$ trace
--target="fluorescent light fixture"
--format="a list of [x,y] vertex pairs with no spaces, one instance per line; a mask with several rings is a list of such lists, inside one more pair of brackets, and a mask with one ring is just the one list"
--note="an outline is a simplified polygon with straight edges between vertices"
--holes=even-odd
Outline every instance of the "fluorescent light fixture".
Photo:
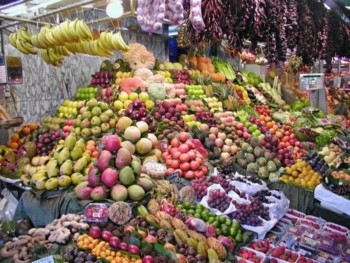
[[25,11],[27,8],[28,7],[24,4],[19,4],[21,5],[18,5],[11,7],[5,9],[0,12],[2,12],[8,14],[14,13],[20,11],[20,10],[24,11],[23,10]]
[[330,6],[325,3],[324,2],[324,6],[327,8],[325,9],[331,9]]
[[94,6],[94,5],[92,2],[91,4],[83,5],[82,8],[87,8],[87,9],[95,7]]
[[347,9],[350,9],[350,5],[344,7]]
[[106,8],[106,13],[109,17],[113,18],[117,18],[121,17],[124,13],[124,10],[122,5],[122,1],[120,0],[110,0]]
[[60,0],[47,0],[49,1],[40,2],[42,3],[33,6],[28,9],[33,10],[38,10],[40,8],[45,8],[49,5],[54,4],[62,1]]

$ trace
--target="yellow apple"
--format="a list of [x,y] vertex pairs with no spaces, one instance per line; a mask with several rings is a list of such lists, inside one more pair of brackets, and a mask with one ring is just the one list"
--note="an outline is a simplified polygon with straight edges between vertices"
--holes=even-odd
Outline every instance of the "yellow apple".
[[127,98],[129,97],[127,93],[123,91],[119,93],[118,98],[120,101],[124,102],[129,99]]
[[114,108],[118,110],[123,109],[124,104],[123,103],[123,102],[119,100],[115,100],[113,104]]
[[139,97],[137,93],[135,92],[131,92],[133,93],[130,93],[128,97],[129,99],[129,100],[133,101]]
[[145,102],[145,105],[148,110],[151,110],[155,105],[155,103],[153,101],[149,100]]

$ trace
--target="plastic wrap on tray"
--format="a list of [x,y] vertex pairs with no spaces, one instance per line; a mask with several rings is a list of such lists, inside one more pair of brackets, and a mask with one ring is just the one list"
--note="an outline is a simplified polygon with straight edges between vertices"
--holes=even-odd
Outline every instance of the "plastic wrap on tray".
[[317,256],[316,254],[315,259],[317,262],[324,263],[334,263],[335,261],[335,257],[330,254],[323,251],[318,251]]
[[84,221],[89,222],[107,222],[108,220],[108,208],[106,204],[100,203],[89,203],[85,208],[84,217]]
[[302,237],[299,242],[299,247],[313,254],[315,254],[316,253],[318,248],[320,244],[320,241],[307,237]]
[[348,233],[349,231],[346,227],[342,226],[339,225],[334,223],[328,222],[325,224],[325,228],[329,228],[335,230],[339,232]]
[[277,261],[282,263],[287,262],[297,262],[299,258],[300,255],[299,254],[288,249],[284,246],[280,245],[281,246],[278,246],[273,249],[272,250],[270,256],[276,259],[277,259]]
[[334,256],[338,256],[340,253],[338,246],[332,240],[327,238],[323,238],[322,241],[319,246],[319,250],[325,252]]
[[288,209],[287,214],[291,215],[298,218],[305,218],[306,216],[305,214],[296,210],[292,209]]
[[312,221],[305,219],[300,219],[299,222],[299,224],[307,226],[318,230],[321,229],[320,225],[319,225],[316,223]]
[[350,262],[350,244],[348,245],[343,246],[341,255],[344,260],[346,260],[346,262]]
[[244,259],[246,259],[256,263],[261,263],[265,261],[265,254],[247,247],[242,247],[238,252],[238,256]]
[[322,218],[309,215],[308,215],[304,218],[310,221],[312,221],[316,223],[322,227],[325,225],[326,221],[323,219]]

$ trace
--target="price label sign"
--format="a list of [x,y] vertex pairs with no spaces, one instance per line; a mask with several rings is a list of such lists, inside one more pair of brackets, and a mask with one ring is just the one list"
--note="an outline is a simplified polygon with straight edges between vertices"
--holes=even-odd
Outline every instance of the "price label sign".
[[175,184],[180,182],[181,181],[180,174],[179,172],[173,172],[175,173],[169,174],[168,179],[168,180],[171,184]]
[[337,88],[341,88],[342,78],[340,77],[335,77],[334,80],[333,86]]
[[324,74],[300,74],[299,80],[300,82],[300,89],[303,90],[316,90],[323,89],[324,87]]
[[31,262],[34,263],[55,263],[53,256],[47,256],[49,257],[42,258],[38,260]]

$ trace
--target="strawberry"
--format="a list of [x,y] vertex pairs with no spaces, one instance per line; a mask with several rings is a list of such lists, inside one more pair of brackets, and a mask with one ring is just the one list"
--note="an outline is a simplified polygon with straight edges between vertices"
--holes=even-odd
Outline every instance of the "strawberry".
[[278,248],[277,246],[278,253],[281,255],[285,254],[285,247],[283,246],[279,246]]
[[246,260],[242,259],[240,259],[238,263],[246,263]]
[[291,257],[294,261],[295,260],[298,258],[298,254],[294,253],[292,253]]
[[241,254],[242,258],[247,259],[249,259],[249,254],[245,252],[244,254],[243,252],[242,256]]
[[275,257],[277,257],[278,258],[280,254],[279,253],[278,249],[274,249],[272,252],[272,256]]
[[294,260],[290,258],[289,257],[288,262],[292,262],[293,263],[294,261]]
[[270,245],[269,240],[265,240],[263,246],[267,248],[269,248]]
[[270,261],[270,263],[278,263],[277,259],[273,258],[271,258]]
[[279,258],[286,261],[287,259],[288,258],[284,255],[280,255]]

